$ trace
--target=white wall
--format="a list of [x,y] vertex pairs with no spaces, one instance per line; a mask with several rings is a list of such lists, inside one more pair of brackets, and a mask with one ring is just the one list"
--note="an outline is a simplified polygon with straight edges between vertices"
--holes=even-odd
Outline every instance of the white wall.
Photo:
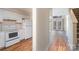
[[52,11],[53,16],[57,16],[68,15],[70,13],[68,11],[70,10],[67,8],[53,8],[53,13]]
[[37,13],[36,26],[36,50],[38,51],[42,51],[46,50],[46,49],[48,45],[48,22],[49,10],[51,9],[45,8],[40,8],[36,9]]
[[65,16],[66,17],[65,22],[65,27],[66,35],[67,35],[70,47],[72,50],[73,44],[73,23],[69,13],[69,9],[67,8],[53,8],[53,13],[52,11],[53,16]]
[[73,22],[69,14],[68,16],[67,14],[66,19],[66,32],[68,39],[71,50],[73,50]]

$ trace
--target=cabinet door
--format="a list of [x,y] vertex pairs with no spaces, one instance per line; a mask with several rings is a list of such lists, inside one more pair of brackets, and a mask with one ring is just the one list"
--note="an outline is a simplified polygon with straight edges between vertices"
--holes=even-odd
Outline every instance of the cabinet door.
[[29,20],[27,20],[26,23],[26,30],[25,28],[26,34],[26,39],[32,37],[32,22]]
[[1,32],[0,35],[0,49],[4,47],[5,45],[4,35],[5,34]]
[[32,28],[31,27],[27,27],[26,31],[26,35],[28,39],[29,38],[32,37]]

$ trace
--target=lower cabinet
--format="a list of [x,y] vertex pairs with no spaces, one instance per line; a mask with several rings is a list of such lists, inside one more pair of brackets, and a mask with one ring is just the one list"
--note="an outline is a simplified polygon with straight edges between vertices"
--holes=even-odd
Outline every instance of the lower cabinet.
[[32,36],[32,21],[30,20],[23,20],[22,27],[23,28],[19,29],[18,34],[19,32],[19,36],[21,40],[31,38]]
[[4,48],[5,44],[5,37],[3,36],[5,36],[4,32],[0,32],[0,49]]

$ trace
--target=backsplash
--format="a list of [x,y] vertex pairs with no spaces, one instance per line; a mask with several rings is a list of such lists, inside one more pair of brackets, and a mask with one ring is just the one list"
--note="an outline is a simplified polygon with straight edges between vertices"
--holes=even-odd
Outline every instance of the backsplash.
[[9,31],[7,32],[11,31],[9,32],[16,31],[16,25],[2,25],[2,31]]
[[17,25],[16,27],[15,21],[5,21],[1,23],[0,24],[0,31],[7,32],[12,32],[17,30]]

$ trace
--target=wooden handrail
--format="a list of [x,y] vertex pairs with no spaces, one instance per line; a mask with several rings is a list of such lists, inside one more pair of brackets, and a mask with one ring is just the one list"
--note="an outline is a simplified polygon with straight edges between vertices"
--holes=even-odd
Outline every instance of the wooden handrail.
[[78,21],[72,9],[70,9],[69,12],[72,19],[73,23],[78,23]]

